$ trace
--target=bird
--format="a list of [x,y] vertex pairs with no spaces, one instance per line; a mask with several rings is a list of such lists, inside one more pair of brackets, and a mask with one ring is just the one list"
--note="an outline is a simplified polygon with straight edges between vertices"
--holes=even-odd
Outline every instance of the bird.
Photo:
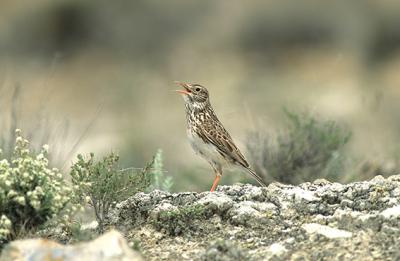
[[266,186],[262,179],[250,166],[248,162],[236,145],[228,132],[218,118],[211,105],[208,90],[201,84],[180,82],[176,81],[175,83],[184,88],[174,91],[182,95],[185,104],[187,127],[187,134],[190,143],[195,153],[205,159],[211,166],[215,174],[215,178],[210,191],[214,192],[217,187],[225,167],[237,166],[245,170],[262,186]]

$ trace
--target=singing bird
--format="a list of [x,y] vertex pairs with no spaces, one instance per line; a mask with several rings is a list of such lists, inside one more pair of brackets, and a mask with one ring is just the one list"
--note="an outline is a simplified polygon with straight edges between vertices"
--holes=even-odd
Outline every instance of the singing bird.
[[215,190],[222,175],[224,167],[233,166],[238,166],[246,171],[262,186],[266,186],[262,179],[251,169],[249,164],[234,142],[229,134],[217,117],[211,105],[208,90],[203,86],[199,84],[175,82],[184,89],[175,91],[182,95],[185,103],[187,124],[187,135],[193,150],[210,164],[215,174],[215,178],[211,188],[211,193]]

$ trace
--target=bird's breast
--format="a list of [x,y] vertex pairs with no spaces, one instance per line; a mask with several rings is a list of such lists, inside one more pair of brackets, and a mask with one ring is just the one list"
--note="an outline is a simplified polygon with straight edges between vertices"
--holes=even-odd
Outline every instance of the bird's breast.
[[199,155],[205,159],[211,164],[224,165],[227,163],[224,157],[222,156],[214,145],[210,143],[204,142],[198,134],[197,136],[196,129],[194,128],[188,128],[187,131],[187,135],[192,148],[195,152],[195,153]]

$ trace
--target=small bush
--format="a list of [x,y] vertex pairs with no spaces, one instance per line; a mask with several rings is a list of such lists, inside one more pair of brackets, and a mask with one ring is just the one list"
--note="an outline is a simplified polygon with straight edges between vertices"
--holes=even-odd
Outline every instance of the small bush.
[[21,131],[17,129],[15,146],[11,160],[4,159],[0,161],[0,244],[20,237],[25,233],[35,231],[41,225],[50,219],[60,214],[66,207],[72,195],[72,190],[65,182],[61,173],[56,169],[50,169],[47,157],[48,146],[44,145],[42,149],[38,154],[32,153],[29,148],[29,142],[21,136]]
[[327,121],[319,120],[308,114],[298,114],[285,110],[285,115],[287,118],[288,122],[284,132],[279,134],[274,138],[263,133],[259,132],[254,132],[249,135],[247,147],[253,161],[256,172],[263,176],[265,182],[277,181],[285,183],[296,184],[306,181],[311,181],[317,178],[326,178],[330,180],[338,180],[342,174],[344,166],[344,162],[343,149],[350,139],[351,135],[350,131],[337,125],[334,121]]
[[[122,201],[139,192],[146,191],[152,184],[153,179],[151,173],[157,157],[154,157],[152,161],[144,168],[139,171],[132,171],[129,169],[121,170],[118,165],[119,158],[116,154],[112,153],[96,163],[93,152],[88,158],[78,155],[78,161],[72,166],[71,173],[72,181],[75,192],[77,196],[75,200],[78,202],[86,202],[93,208],[99,227],[101,234],[104,229],[104,221],[111,207],[118,202]],[[159,161],[157,164],[162,165]]]
[[92,228],[88,227],[83,227],[81,222],[76,220],[74,222],[70,222],[68,227],[69,233],[69,238],[70,236],[68,243],[71,244],[78,243],[84,241],[88,241],[92,240],[96,238],[97,234],[95,230],[95,227]]
[[194,223],[195,220],[204,219],[206,215],[205,211],[205,207],[201,205],[194,205],[192,206],[187,206],[179,209],[161,212],[157,218],[157,219],[152,222],[156,229],[163,231],[170,235],[176,236],[188,231],[189,230],[193,230],[197,229]]

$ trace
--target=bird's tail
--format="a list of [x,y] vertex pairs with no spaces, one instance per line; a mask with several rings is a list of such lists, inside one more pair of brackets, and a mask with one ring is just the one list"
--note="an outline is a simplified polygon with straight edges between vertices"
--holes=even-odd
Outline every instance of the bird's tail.
[[251,175],[262,187],[266,187],[267,186],[260,176],[257,174],[256,173],[256,172],[249,167],[245,167],[245,168]]

